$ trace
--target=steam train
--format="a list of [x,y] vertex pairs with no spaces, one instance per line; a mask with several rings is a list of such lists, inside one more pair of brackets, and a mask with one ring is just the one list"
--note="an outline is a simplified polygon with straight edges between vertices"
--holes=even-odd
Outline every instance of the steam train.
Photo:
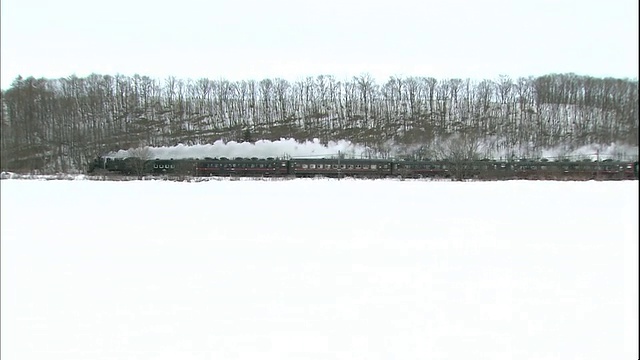
[[112,174],[146,176],[158,176],[167,175],[201,177],[311,177],[410,178],[433,178],[500,180],[519,179],[588,180],[592,179],[609,180],[627,180],[638,179],[638,161],[628,162],[616,161],[609,159],[602,161],[585,160],[581,161],[562,160],[558,161],[520,159],[515,161],[491,160],[411,160],[323,158],[297,158],[291,159],[269,158],[241,158],[161,159],[145,160],[133,157],[125,158],[113,158],[99,157],[91,163],[88,170],[88,174]]

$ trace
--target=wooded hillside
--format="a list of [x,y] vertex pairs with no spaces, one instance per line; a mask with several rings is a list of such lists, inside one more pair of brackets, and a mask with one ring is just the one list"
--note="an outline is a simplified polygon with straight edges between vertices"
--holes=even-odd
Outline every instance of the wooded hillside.
[[383,150],[390,143],[408,146],[425,146],[444,141],[453,134],[463,134],[465,138],[488,143],[496,149],[508,149],[518,156],[527,156],[538,149],[563,145],[574,148],[586,145],[619,143],[638,146],[638,81],[562,74],[513,79],[506,77],[490,80],[437,79],[428,77],[393,77],[379,85],[369,74],[343,80],[330,76],[319,76],[293,82],[277,79],[236,81],[202,79],[194,81],[171,78],[159,80],[144,76],[94,75],[85,78],[73,76],[60,79],[17,78],[9,89],[2,91],[1,170],[24,172],[59,172],[83,171],[90,160],[109,151],[144,146],[166,146],[210,143],[216,140],[234,141],[271,140],[292,137],[299,140],[318,138],[323,141],[344,139]]

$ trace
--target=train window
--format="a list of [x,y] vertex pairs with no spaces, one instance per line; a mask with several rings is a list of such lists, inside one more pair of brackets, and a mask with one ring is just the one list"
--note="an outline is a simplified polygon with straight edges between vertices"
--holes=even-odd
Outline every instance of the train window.
[[175,164],[174,166],[172,163],[171,168],[175,168]]
[[342,169],[346,169],[346,165],[343,164],[339,167]]
[[302,164],[302,169],[307,169],[309,167],[308,164]]
[[309,167],[311,169],[315,169],[316,167],[316,165],[314,164],[310,164]]
[[359,164],[356,164],[355,167],[355,169],[359,169],[363,168],[363,166]]
[[386,163],[383,167],[383,169],[389,169],[389,165],[387,164]]
[[285,167],[286,166],[286,162],[281,162],[281,167]]
[[370,164],[370,168],[373,170],[376,170],[377,169],[377,165],[373,164],[371,166]]
[[349,166],[348,164],[348,169],[354,169],[354,165],[350,164]]
[[334,169],[338,169],[338,165],[337,164],[333,164],[335,165],[332,165],[333,170]]
[[156,164],[154,164],[154,168],[156,168],[157,170],[158,166],[157,164]]

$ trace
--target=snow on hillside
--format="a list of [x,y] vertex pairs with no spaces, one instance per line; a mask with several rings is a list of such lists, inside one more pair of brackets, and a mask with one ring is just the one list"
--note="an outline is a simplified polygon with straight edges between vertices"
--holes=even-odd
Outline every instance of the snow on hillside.
[[[375,157],[380,155],[369,147],[357,144],[344,140],[323,144],[318,140],[300,142],[293,139],[282,139],[277,141],[261,140],[254,143],[223,142],[219,140],[211,144],[195,145],[189,146],[181,144],[173,147],[148,147],[150,158],[169,159],[200,158],[209,157],[225,157],[229,158],[242,157],[256,157],[260,158],[275,157],[336,157],[339,153],[349,157]],[[593,160],[610,158],[620,160],[636,160],[638,156],[638,147],[615,144],[604,146],[594,144],[576,149],[566,149],[562,147],[543,149],[537,152],[537,156],[553,160],[560,157],[579,159],[589,158]],[[518,149],[506,149],[499,152],[486,150],[486,156],[494,159],[507,158],[523,153]],[[117,158],[124,158],[135,155],[135,149],[128,149],[107,154],[108,157]],[[392,157],[406,155],[406,148],[388,145],[388,155]],[[487,150],[490,146],[484,146]]]
[[32,181],[9,179],[1,183],[1,359],[97,360],[108,359],[492,359],[638,359],[638,182],[541,182],[513,181],[492,183],[296,180],[284,182],[226,181],[196,183],[154,182]]

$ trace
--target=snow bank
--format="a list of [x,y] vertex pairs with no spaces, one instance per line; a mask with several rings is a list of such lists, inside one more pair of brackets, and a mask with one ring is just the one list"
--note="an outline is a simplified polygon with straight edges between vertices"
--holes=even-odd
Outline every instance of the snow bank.
[[10,181],[2,183],[1,209],[2,359],[93,360],[122,359],[234,359],[238,360],[403,359],[638,359],[638,185],[632,182],[561,182],[439,183],[376,181],[213,182],[190,184],[170,182]]
[[92,178],[85,175],[79,174],[61,174],[63,173],[47,175],[25,174],[21,174],[10,172],[4,172],[4,171],[0,173],[0,179],[5,180],[12,179],[35,180],[88,180]]

